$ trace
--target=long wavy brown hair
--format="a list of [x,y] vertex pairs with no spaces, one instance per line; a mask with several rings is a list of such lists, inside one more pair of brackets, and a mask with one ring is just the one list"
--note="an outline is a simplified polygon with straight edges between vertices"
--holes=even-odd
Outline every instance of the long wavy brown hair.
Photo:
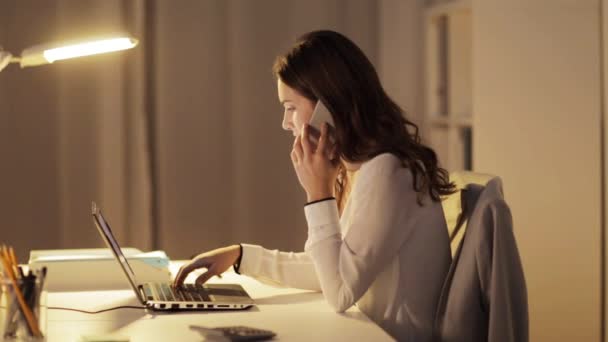
[[[421,143],[418,126],[406,118],[404,112],[385,92],[374,67],[359,47],[343,35],[333,31],[312,31],[298,38],[295,44],[284,54],[277,57],[273,67],[274,74],[285,84],[313,102],[322,101],[330,111],[335,124],[334,131],[337,150],[342,159],[352,162],[365,162],[382,153],[392,153],[400,159],[403,166],[410,169],[413,176],[413,188],[417,193],[418,204],[423,206],[423,199],[427,194],[434,201],[440,201],[441,197],[455,192],[455,185],[449,181],[448,171],[440,167],[436,153],[430,148]],[[342,164],[335,188],[339,208],[344,204],[344,191],[348,181],[345,168]]]

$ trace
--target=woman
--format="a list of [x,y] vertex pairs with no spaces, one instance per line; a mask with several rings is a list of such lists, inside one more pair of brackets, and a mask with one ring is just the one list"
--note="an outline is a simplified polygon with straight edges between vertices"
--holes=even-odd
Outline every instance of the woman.
[[[403,117],[403,111],[385,94],[373,65],[356,45],[341,34],[330,31],[317,31],[303,35],[286,54],[278,57],[273,68],[277,81],[279,100],[284,107],[283,128],[292,132],[295,138],[291,155],[292,162],[300,183],[307,195],[308,203],[305,207],[308,235],[304,253],[290,253],[266,250],[260,246],[240,244],[201,254],[182,267],[174,282],[178,287],[192,270],[205,267],[208,271],[197,278],[197,283],[203,283],[234,265],[236,271],[271,284],[322,291],[328,303],[339,313],[355,304],[397,340],[427,341],[432,338],[433,320],[442,284],[451,260],[447,229],[440,201],[442,196],[454,192],[454,185],[449,182],[447,172],[438,166],[436,154],[429,148],[421,144],[417,126]],[[307,125],[317,101],[322,101],[331,113],[335,127],[323,124],[317,147],[310,142],[311,128]]]

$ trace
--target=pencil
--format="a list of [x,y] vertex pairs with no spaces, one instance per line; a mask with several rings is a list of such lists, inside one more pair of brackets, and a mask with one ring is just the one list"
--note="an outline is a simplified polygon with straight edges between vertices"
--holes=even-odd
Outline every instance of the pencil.
[[11,246],[9,247],[8,248],[9,254],[11,258],[13,265],[18,265],[18,263],[16,255],[12,246]]
[[9,271],[8,269],[7,272],[10,271],[15,277],[16,279],[17,275],[16,276],[15,272],[16,271],[13,264],[13,259],[10,254],[9,250],[6,245],[3,244],[0,248],[1,254],[2,252],[2,256],[7,262],[9,267]]
[[3,258],[7,259],[8,261],[8,255],[6,251],[6,247],[3,243],[0,247],[0,252]]
[[5,245],[2,245],[0,248],[0,256],[8,263],[7,267],[4,267],[6,273],[10,275],[13,274],[13,270],[10,262],[10,258],[9,256]]
[[10,264],[4,255],[0,259],[2,265],[5,269],[8,274],[16,296],[17,300],[22,311],[25,317],[30,331],[34,337],[43,337],[40,331],[37,323],[30,309],[25,302],[23,295],[17,283],[15,276],[10,268]]
[[23,274],[18,264],[18,261],[16,255],[12,246],[8,246],[8,253],[11,259],[12,264],[13,266],[13,270],[17,279],[21,279],[23,278]]

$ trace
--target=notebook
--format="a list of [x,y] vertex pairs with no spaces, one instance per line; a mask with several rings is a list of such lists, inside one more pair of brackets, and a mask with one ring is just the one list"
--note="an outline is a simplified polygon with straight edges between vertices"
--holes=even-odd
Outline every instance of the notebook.
[[96,226],[103,239],[111,250],[138,298],[143,305],[153,310],[223,310],[246,309],[254,306],[253,300],[239,284],[207,284],[203,285],[193,284],[185,284],[179,288],[173,288],[169,282],[163,283],[155,282],[139,284],[136,275],[129,264],[112,232],[109,224],[105,219],[97,206],[93,201],[92,206],[92,215]]

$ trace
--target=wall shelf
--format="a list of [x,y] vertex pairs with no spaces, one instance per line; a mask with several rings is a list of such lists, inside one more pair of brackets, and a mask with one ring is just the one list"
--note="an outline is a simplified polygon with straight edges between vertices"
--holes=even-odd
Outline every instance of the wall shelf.
[[472,67],[471,63],[472,39],[471,2],[467,0],[457,0],[453,1],[432,1],[425,10],[424,22],[425,34],[425,112],[424,120],[430,145],[438,154],[441,166],[449,171],[466,170],[472,170],[472,133],[473,127],[472,92]]

